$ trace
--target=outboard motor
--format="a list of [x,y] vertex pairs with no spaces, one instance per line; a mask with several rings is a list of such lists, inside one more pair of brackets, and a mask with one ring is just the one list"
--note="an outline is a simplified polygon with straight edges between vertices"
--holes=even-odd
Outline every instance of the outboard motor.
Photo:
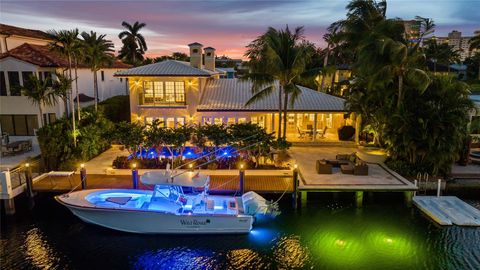
[[243,204],[244,214],[251,215],[253,216],[257,214],[263,214],[265,215],[276,216],[280,214],[279,208],[277,202],[270,202],[258,194],[252,191],[242,194],[242,200]]

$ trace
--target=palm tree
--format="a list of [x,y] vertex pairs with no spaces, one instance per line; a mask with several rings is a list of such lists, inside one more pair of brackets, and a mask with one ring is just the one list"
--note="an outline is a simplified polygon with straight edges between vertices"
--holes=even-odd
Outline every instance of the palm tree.
[[[292,106],[301,91],[294,82],[302,76],[307,75],[306,66],[308,55],[303,36],[304,28],[299,26],[292,32],[287,25],[285,30],[277,30],[270,27],[266,33],[259,37],[250,44],[247,51],[246,56],[250,58],[251,73],[247,74],[244,78],[253,82],[252,91],[253,95],[246,105],[250,104],[264,98],[274,92],[276,88],[276,83],[278,80],[279,98],[279,118],[278,137],[286,138],[286,129],[288,105]],[[283,110],[283,134],[281,125],[282,121],[282,108]],[[314,76],[313,72],[308,72],[308,76]]]
[[[62,30],[58,31],[52,30],[49,32],[53,39],[50,45],[52,49],[59,52],[67,57],[68,63],[69,79],[72,80],[72,61],[74,52],[78,46],[79,41],[78,38],[78,28],[73,30]],[[75,135],[76,131],[75,122],[75,112],[74,108],[73,95],[71,87],[70,83],[70,87],[65,94],[68,98],[63,99],[66,105],[69,98],[70,107],[70,111],[72,116],[72,124],[74,136],[73,137],[74,141],[74,145],[76,145],[76,140]],[[66,116],[68,116],[69,111],[65,105],[66,112],[65,110]]]
[[34,105],[38,106],[40,116],[41,120],[41,128],[46,124],[43,117],[43,107],[56,105],[57,101],[56,97],[56,93],[53,88],[48,85],[51,85],[51,78],[46,78],[43,80],[41,80],[32,74],[27,80],[24,86],[18,86],[23,95],[27,97]]
[[83,51],[84,44],[80,39],[79,41],[74,48],[73,53],[74,70],[75,92],[77,103],[77,113],[78,119],[80,122],[81,118],[81,110],[79,98],[78,83],[78,64],[83,62],[84,58]]
[[90,33],[84,32],[80,33],[83,39],[84,55],[85,64],[86,63],[89,65],[91,70],[93,73],[94,94],[95,102],[95,109],[97,112],[98,102],[98,77],[97,73],[103,65],[111,63],[113,59],[113,43],[110,41],[105,39],[105,35],[99,35],[98,37],[96,32],[91,31]]
[[[476,35],[475,37],[471,38],[469,42],[470,46],[469,48],[471,51],[475,49],[478,50],[480,50],[480,35]],[[478,80],[480,80],[480,61],[479,63]]]
[[142,61],[144,52],[147,51],[147,47],[145,39],[142,34],[139,33],[142,28],[147,25],[144,23],[140,23],[137,21],[132,25],[124,21],[123,20],[122,25],[126,30],[121,32],[118,36],[122,41],[123,45],[118,57],[125,60],[130,63],[135,64],[139,61]]
[[[323,37],[325,41],[326,43],[327,41],[327,47],[324,51],[325,56],[324,57],[324,58],[321,81],[320,86],[320,91],[324,91],[325,81],[326,77],[328,74],[332,74],[332,70],[336,67],[332,68],[332,67],[328,68],[327,65],[328,67],[329,58],[332,52],[338,45],[339,41],[338,28],[333,26],[332,26],[328,28],[328,33],[326,33]],[[331,76],[334,76],[334,72],[333,75]],[[333,88],[333,83],[332,86]]]

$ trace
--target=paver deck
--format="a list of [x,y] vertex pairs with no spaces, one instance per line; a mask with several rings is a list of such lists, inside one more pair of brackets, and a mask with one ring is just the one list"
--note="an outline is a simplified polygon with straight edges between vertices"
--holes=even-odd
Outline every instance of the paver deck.
[[289,151],[292,157],[298,165],[300,176],[299,190],[314,191],[373,191],[412,191],[417,189],[412,183],[393,171],[383,164],[368,163],[370,173],[366,176],[362,176],[346,174],[341,173],[340,168],[333,168],[333,174],[317,174],[315,165],[316,160],[325,159],[335,159],[336,154],[349,154],[355,152],[357,148],[351,147],[292,147]]
[[414,204],[423,212],[433,220],[441,225],[449,225],[472,226],[480,226],[480,210],[477,209],[466,203],[454,196],[442,196],[438,197],[432,196],[415,196],[413,199]]

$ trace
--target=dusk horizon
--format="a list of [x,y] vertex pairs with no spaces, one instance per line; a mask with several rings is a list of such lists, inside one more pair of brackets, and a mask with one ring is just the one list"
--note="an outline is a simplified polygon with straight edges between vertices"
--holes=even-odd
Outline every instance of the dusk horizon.
[[[332,2],[328,1],[213,1],[144,1],[133,3],[115,1],[115,12],[111,12],[113,1],[2,1],[1,23],[45,31],[77,28],[81,31],[95,31],[101,34],[107,34],[107,38],[113,41],[117,53],[122,44],[117,34],[122,30],[121,21],[132,23],[136,21],[145,22],[147,26],[142,30],[149,46],[145,56],[152,57],[171,54],[173,52],[188,52],[188,43],[199,42],[207,46],[215,47],[219,56],[225,55],[234,58],[243,58],[245,47],[252,40],[266,31],[269,26],[277,28],[287,25],[291,27],[304,26],[306,38],[320,47],[326,47],[322,37],[331,23],[345,17],[345,7],[349,1],[345,0]],[[480,25],[475,20],[475,11],[480,9],[480,1],[400,1],[388,1],[387,17],[392,18],[412,19],[417,16],[432,18],[436,25],[435,36],[446,36],[451,30],[458,30],[465,36],[473,35],[474,31],[480,29]],[[454,14],[462,14],[461,18]]]

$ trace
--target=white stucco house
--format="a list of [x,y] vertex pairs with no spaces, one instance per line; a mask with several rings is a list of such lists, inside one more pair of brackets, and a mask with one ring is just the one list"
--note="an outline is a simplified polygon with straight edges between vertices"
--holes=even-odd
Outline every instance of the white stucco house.
[[[2,133],[7,133],[11,136],[33,136],[41,124],[41,116],[48,124],[64,114],[63,102],[58,102],[56,106],[43,108],[44,116],[39,115],[39,110],[27,98],[15,90],[15,85],[23,85],[29,76],[34,75],[40,78],[50,77],[55,79],[55,73],[65,73],[69,64],[66,58],[59,54],[50,50],[48,45],[51,41],[47,33],[40,31],[21,28],[0,23],[0,43],[1,47],[0,62],[0,128]],[[130,68],[131,66],[115,60],[111,65],[104,67],[98,71],[99,102],[116,95],[128,95],[126,79],[114,77],[114,73]],[[78,70],[78,91],[84,100],[94,96],[93,83],[93,74],[88,66],[80,64]]]
[[[246,106],[247,101],[252,97],[252,82],[233,78],[225,78],[225,71],[215,68],[215,49],[210,47],[204,48],[202,44],[196,42],[190,44],[190,62],[185,62],[170,60],[120,71],[114,75],[120,78],[128,78],[129,86],[131,117],[132,121],[148,123],[156,119],[160,120],[168,127],[175,127],[186,124],[202,124],[211,123],[228,125],[233,123],[250,122],[256,123],[263,127],[269,132],[276,132],[278,125],[278,94],[274,93],[260,101]],[[355,123],[347,113],[344,99],[304,87],[299,88],[303,91],[289,110],[287,128],[287,137],[290,141],[303,140],[329,140],[338,141],[337,129],[345,125],[351,125]]]

